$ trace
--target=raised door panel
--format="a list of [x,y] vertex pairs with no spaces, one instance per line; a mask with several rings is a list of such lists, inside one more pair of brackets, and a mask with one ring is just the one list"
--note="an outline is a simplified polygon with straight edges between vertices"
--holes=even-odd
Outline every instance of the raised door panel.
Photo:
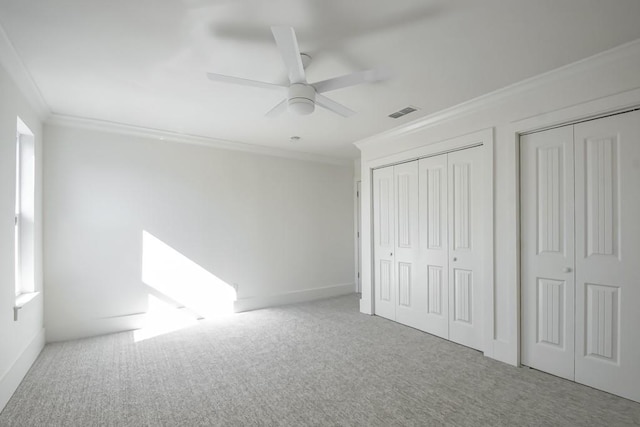
[[573,166],[573,127],[564,127],[520,137],[520,152],[521,185],[520,189],[521,227],[522,364],[569,379],[574,378],[574,274],[573,270],[574,240],[573,225],[574,221],[573,194],[574,171]]
[[454,268],[453,273],[454,278],[453,283],[454,304],[453,321],[473,325],[474,321],[474,311],[473,309],[474,301],[473,271]]
[[567,290],[566,282],[557,280],[537,278],[536,301],[536,324],[537,329],[536,342],[544,345],[557,347],[559,349],[563,349],[566,343],[565,330],[566,319],[565,312],[566,288]]
[[395,321],[396,291],[394,258],[395,244],[395,200],[393,167],[387,167],[373,171],[373,210],[374,216],[373,220],[374,256],[374,280],[375,314]]
[[484,201],[482,147],[476,147],[448,154],[448,218],[449,228],[448,232],[450,245],[448,253],[449,289],[449,339],[453,341],[479,350],[483,350],[482,296],[483,258],[483,205]]
[[421,159],[419,163],[420,240],[424,243],[420,253],[419,268],[425,272],[426,281],[423,285],[426,289],[426,303],[424,317],[424,323],[420,329],[443,338],[449,339],[449,301],[448,240],[447,194],[448,190],[447,154]]
[[575,125],[576,227],[576,331],[575,376],[576,381],[640,402],[640,300],[640,275],[638,271],[640,254],[640,111],[636,111]]
[[471,172],[472,164],[468,161],[455,161],[450,164],[451,171],[452,195],[453,204],[451,204],[452,224],[452,251],[467,251],[471,250],[471,219],[472,215],[471,196]]
[[396,321],[419,329],[423,325],[427,294],[425,283],[426,271],[419,264],[419,257],[421,245],[419,230],[419,189],[418,160],[394,166],[394,173],[396,197],[395,201],[397,242],[395,249],[395,263],[398,298],[396,308]]
[[581,189],[585,192],[581,196],[585,203],[584,217],[585,221],[585,253],[586,257],[602,255],[616,257],[619,252],[617,239],[619,206],[617,194],[618,180],[618,135],[612,135],[598,138],[588,137],[579,143],[577,151],[581,164],[577,167],[583,179]]
[[564,162],[568,160],[562,146],[551,146],[538,147],[535,153],[537,186],[536,190],[537,214],[536,234],[537,238],[537,253],[559,254],[563,252],[565,243],[563,231],[565,224],[563,212],[565,207],[563,203],[564,199],[564,189],[563,182]]

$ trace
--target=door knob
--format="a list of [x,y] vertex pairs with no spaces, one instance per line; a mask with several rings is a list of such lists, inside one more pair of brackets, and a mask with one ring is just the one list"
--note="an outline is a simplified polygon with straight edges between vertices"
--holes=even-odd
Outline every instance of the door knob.
[[457,257],[454,257],[453,260],[455,263],[457,261]]
[[573,270],[569,267],[564,267],[563,270],[564,273],[569,273]]
[[393,253],[391,251],[390,256],[393,256]]

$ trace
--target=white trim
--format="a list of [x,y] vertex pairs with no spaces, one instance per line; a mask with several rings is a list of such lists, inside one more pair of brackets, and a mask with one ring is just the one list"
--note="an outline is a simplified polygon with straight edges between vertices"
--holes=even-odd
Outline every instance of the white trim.
[[487,129],[482,131],[478,131],[437,142],[438,143],[430,144],[382,157],[378,159],[369,160],[367,164],[369,168],[374,169],[399,163],[435,155],[441,154],[452,151],[471,147],[475,145],[483,145],[486,138],[490,138],[493,142],[493,129]]
[[234,312],[240,312],[249,311],[264,308],[289,304],[304,302],[345,295],[354,294],[354,283],[343,284],[284,293],[274,295],[245,298],[238,299],[234,305]]
[[[147,312],[142,312],[115,316],[89,319],[78,324],[61,325],[59,324],[54,328],[50,328],[46,338],[47,343],[58,342],[81,339],[122,332],[140,329],[144,327],[147,316]],[[63,332],[52,333],[51,330],[57,330]],[[74,327],[73,331],[69,332],[70,327]]]
[[483,351],[486,356],[493,358],[494,351],[495,331],[495,309],[494,305],[496,288],[494,266],[495,268],[495,248],[494,241],[495,219],[494,208],[495,204],[494,191],[495,184],[494,169],[494,140],[495,136],[494,129],[492,128],[478,133],[483,135],[482,139],[483,147],[483,169],[484,175],[483,179],[484,201],[483,212],[486,217],[484,219],[486,226],[483,230],[484,234],[483,239],[484,246],[483,250],[486,255],[484,270],[484,280],[483,325],[484,329],[483,333],[484,341],[484,346]]
[[360,312],[364,314],[374,315],[374,265],[373,258],[374,250],[373,246],[374,242],[372,238],[374,232],[373,223],[373,169],[366,160],[361,162],[361,228],[362,232],[361,237],[361,287]]
[[361,293],[360,284],[361,274],[360,249],[361,229],[360,231],[361,221],[360,217],[361,215],[361,188],[361,180],[357,177],[354,181],[354,249],[355,273],[354,277],[355,285],[355,293]]
[[578,122],[628,110],[634,108],[640,107],[640,88],[628,91],[603,97],[579,104],[515,121],[509,124],[506,128],[509,133],[518,133],[516,134],[528,133],[545,129],[552,127],[570,125]]
[[28,70],[3,27],[0,24],[0,63],[6,70],[36,113],[39,119],[43,120],[51,114],[51,110]]
[[415,133],[439,125],[444,122],[459,118],[481,109],[485,109],[502,101],[518,96],[523,93],[535,90],[556,81],[580,74],[599,66],[618,61],[624,58],[640,54],[640,38],[597,54],[558,68],[518,82],[442,110],[389,130],[361,140],[354,143],[361,150],[366,147]]
[[16,294],[14,305],[15,308],[22,308],[36,298],[40,293],[41,292],[24,292],[17,295]]
[[23,135],[34,137],[33,133],[30,129],[23,121],[20,117],[17,117],[17,122],[16,126],[18,134]]
[[16,358],[16,360],[0,380],[0,412],[2,411],[13,394],[33,364],[44,347],[45,343],[45,330],[41,329],[27,346],[23,352]]
[[164,130],[143,127],[81,117],[57,114],[52,114],[45,123],[49,125],[84,129],[159,140],[170,142],[192,144],[235,151],[247,152],[257,154],[305,161],[343,166],[353,165],[353,159],[344,159],[271,147],[187,134],[183,134]]
[[14,308],[14,321],[19,321],[18,314],[19,310],[32,301],[41,293],[39,292],[26,292],[16,295],[13,310]]

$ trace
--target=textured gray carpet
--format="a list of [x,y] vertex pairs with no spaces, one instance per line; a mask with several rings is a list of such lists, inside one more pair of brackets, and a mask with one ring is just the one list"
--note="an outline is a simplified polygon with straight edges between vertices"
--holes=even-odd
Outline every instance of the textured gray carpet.
[[480,353],[383,319],[359,314],[355,295],[316,302],[238,314],[223,320],[200,321],[196,326],[135,343],[131,332],[47,345],[0,417],[0,426],[248,426],[259,425],[308,426],[381,426],[488,425],[607,426],[640,425],[640,404],[529,369],[512,367],[483,357]]

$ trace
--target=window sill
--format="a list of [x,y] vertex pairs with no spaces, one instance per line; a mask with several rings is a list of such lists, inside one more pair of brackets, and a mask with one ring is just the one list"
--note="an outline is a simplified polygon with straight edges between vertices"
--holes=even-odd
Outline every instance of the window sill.
[[18,321],[18,314],[19,310],[23,308],[26,305],[37,297],[41,292],[26,292],[28,293],[23,293],[16,296],[14,306],[14,321]]

